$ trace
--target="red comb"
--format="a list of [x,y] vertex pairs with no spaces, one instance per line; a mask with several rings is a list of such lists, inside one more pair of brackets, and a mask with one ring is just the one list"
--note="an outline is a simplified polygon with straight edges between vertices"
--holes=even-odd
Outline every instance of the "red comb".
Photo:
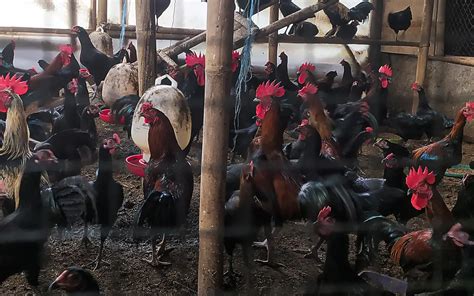
[[198,56],[196,53],[192,52],[192,53],[186,55],[185,61],[187,66],[189,67],[193,67],[196,65],[200,65],[204,67],[205,65],[205,55],[201,54],[201,52]]
[[88,73],[89,75],[89,73],[88,69],[84,68],[82,68],[78,71],[81,73]]
[[236,60],[240,58],[241,55],[240,54],[238,51],[233,51],[232,54],[232,60]]
[[300,73],[305,70],[312,72],[315,71],[316,67],[313,64],[309,63],[305,62],[307,63],[303,63],[299,68],[298,72],[300,72]]
[[4,90],[8,89],[18,95],[22,95],[26,93],[28,91],[28,87],[27,82],[23,81],[21,81],[21,77],[15,78],[15,76],[10,76],[9,72],[6,76],[4,76],[0,77],[0,90]]
[[303,119],[300,124],[299,127],[302,127],[310,125],[310,123],[308,119]]
[[473,109],[474,109],[474,101],[470,101],[472,102],[466,102],[466,108]]
[[64,45],[60,45],[59,48],[60,51],[67,54],[67,55],[71,55],[73,53],[73,49],[71,45],[70,44],[66,44]]
[[298,91],[298,94],[301,96],[312,94],[316,94],[318,91],[318,87],[313,85],[314,84],[307,83],[302,89]]
[[329,206],[325,206],[327,207],[323,207],[319,212],[317,217],[317,221],[321,221],[326,218],[331,214],[332,208]]
[[427,184],[431,185],[435,183],[435,176],[433,172],[429,172],[428,168],[426,166],[424,170],[420,166],[417,171],[415,168],[411,168],[409,174],[406,178],[406,184],[411,190],[415,189],[420,185],[423,183],[427,183]]
[[153,107],[152,103],[148,102],[146,102],[142,104],[141,108],[141,112],[145,112],[151,109],[153,109]]
[[372,133],[373,132],[373,128],[371,127],[366,127],[365,131],[369,133]]
[[120,144],[121,142],[121,140],[118,134],[116,133],[114,133],[112,139],[117,143],[115,144]]
[[383,74],[389,77],[392,77],[393,73],[392,68],[390,66],[386,65],[379,67],[379,73],[382,74]]
[[412,90],[418,90],[419,86],[420,85],[416,82],[414,82],[411,86]]
[[259,85],[256,91],[256,97],[260,99],[267,97],[281,97],[285,94],[285,90],[284,89],[280,84],[281,83],[276,83],[275,81],[271,82],[267,81],[266,83],[263,83]]

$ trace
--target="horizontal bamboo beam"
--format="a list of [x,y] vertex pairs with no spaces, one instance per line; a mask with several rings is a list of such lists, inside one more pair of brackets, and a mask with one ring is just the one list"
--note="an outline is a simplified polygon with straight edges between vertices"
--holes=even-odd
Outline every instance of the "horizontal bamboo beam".
[[[361,37],[350,40],[345,40],[335,37],[318,37],[308,38],[295,36],[291,36],[280,34],[278,37],[278,43],[292,43],[323,44],[352,44],[373,45],[371,44],[380,45],[401,46],[414,47],[419,47],[419,42],[400,41],[384,40],[377,40],[366,38]],[[266,37],[261,37],[256,40],[259,43],[265,43],[268,41]]]
[[[204,32],[204,30],[198,29],[180,28],[164,27],[158,26],[156,30],[156,33],[168,34],[185,35],[190,35],[194,36],[203,32]],[[111,31],[120,31],[121,29],[121,25],[117,24],[109,24],[111,23],[104,25],[104,29],[106,32],[110,30]],[[132,25],[127,25],[125,28],[125,32],[136,32],[136,26]]]
[[[333,5],[339,2],[338,0],[330,0],[325,4],[320,4],[322,3],[315,4],[300,10],[281,19],[267,26],[257,30],[255,34],[256,39],[265,37],[266,38],[272,33],[277,31],[294,23],[302,21],[307,19],[313,17],[315,13]],[[246,38],[242,38],[234,43],[234,49],[241,48],[244,44]]]
[[467,66],[474,67],[474,57],[451,56],[450,56],[429,56],[428,59],[431,60],[445,62],[454,64]]

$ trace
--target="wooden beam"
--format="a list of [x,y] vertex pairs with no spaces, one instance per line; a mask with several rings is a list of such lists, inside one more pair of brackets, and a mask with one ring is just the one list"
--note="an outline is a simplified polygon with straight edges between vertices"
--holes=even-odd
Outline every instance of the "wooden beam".
[[[381,40],[382,38],[383,19],[384,13],[384,5],[383,0],[373,0],[371,1],[375,8],[370,18],[370,30],[369,35],[370,39],[375,40]],[[376,67],[381,64],[381,45],[383,44],[378,43],[370,44],[368,52],[369,60],[372,66]]]
[[[432,23],[433,14],[434,6],[434,0],[424,0],[423,15],[421,30],[420,46],[419,48],[417,65],[416,76],[416,81],[419,85],[424,86],[425,81],[429,50],[430,46],[430,42]],[[417,110],[418,104],[418,92],[414,91],[412,106],[412,113],[415,114]]]
[[98,4],[97,19],[97,24],[99,25],[105,23],[107,23],[107,14],[108,4],[107,0],[98,0]]
[[[369,45],[373,44],[378,45],[406,46],[411,47],[419,47],[420,42],[398,41],[394,41],[386,40],[388,41],[380,40],[375,40],[367,38],[361,37],[355,38],[351,40],[345,40],[335,37],[313,37],[309,38],[294,36],[282,35],[278,35],[278,43],[289,43],[316,44],[360,44]],[[264,38],[257,38],[256,43],[266,43],[268,39]]]
[[[170,34],[174,34],[189,35],[194,36],[204,32],[204,30],[196,29],[180,28],[176,28],[157,26],[156,33]],[[111,23],[104,25],[104,30],[107,31],[111,30],[114,31],[120,31],[121,29],[121,25],[117,24],[109,24]],[[136,30],[136,26],[132,25],[128,25],[124,28],[126,32],[135,32]]]
[[[274,32],[268,36],[268,49],[269,51],[268,56],[268,60],[274,64],[276,65],[277,63],[278,49],[278,32]],[[271,24],[277,21],[279,17],[279,5],[278,3],[271,6],[270,11],[270,24]]]
[[446,0],[438,0],[437,14],[435,28],[436,28],[435,41],[436,42],[435,49],[435,56],[444,56],[445,52],[445,37],[446,15]]
[[155,34],[156,30],[155,25],[154,7],[154,0],[136,0],[136,19],[137,27],[136,25],[137,44],[138,66],[139,96],[142,96],[145,91],[152,86],[153,86],[156,78],[156,38]]
[[[272,33],[277,31],[282,28],[286,27],[294,23],[300,22],[314,16],[315,13],[335,4],[339,2],[338,0],[330,0],[325,4],[320,4],[322,3],[315,4],[300,10],[281,19],[261,29],[257,30],[256,34],[256,38],[266,37]],[[237,49],[243,46],[246,38],[242,38],[234,43],[234,49]]]
[[230,95],[232,77],[231,66],[231,55],[233,43],[234,15],[234,0],[208,0],[207,7],[207,23],[206,64],[205,68],[206,74],[204,121],[204,129],[203,136],[200,199],[199,230],[199,250],[198,295],[219,295],[223,276],[223,241],[224,211],[228,139],[229,127],[229,112],[228,99]]
[[[71,28],[77,24],[77,5],[76,0],[70,0],[68,1],[69,9],[69,24],[70,28]],[[77,42],[77,38],[76,37],[71,35],[70,38],[70,42],[74,48]]]
[[93,31],[94,30],[96,30],[97,26],[97,0],[90,0],[90,5],[89,24],[89,29]]

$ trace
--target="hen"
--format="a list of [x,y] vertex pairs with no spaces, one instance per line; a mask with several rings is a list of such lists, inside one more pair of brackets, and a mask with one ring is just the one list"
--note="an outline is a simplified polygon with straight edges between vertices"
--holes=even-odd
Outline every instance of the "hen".
[[411,25],[412,18],[412,14],[410,6],[404,10],[397,12],[392,12],[388,14],[388,22],[391,29],[395,32],[396,36],[396,40],[398,41],[398,35],[399,31],[406,31]]
[[[326,37],[333,36],[341,26],[347,25],[351,21],[363,22],[368,18],[371,11],[375,9],[372,3],[364,1],[356,5],[356,6],[349,9],[346,6],[339,2],[334,5],[324,8],[324,12],[329,19],[333,29],[326,33]],[[319,3],[325,4],[330,0],[318,0]]]
[[[152,257],[150,261],[144,260],[152,265],[169,265],[170,263],[161,261],[162,257],[167,253],[166,249],[167,235],[182,227],[186,221],[193,190],[193,176],[191,168],[178,144],[170,121],[161,111],[154,109],[151,103],[146,102],[142,105],[140,113],[145,119],[146,123],[150,124],[148,139],[151,155],[145,174],[143,189],[145,200],[135,218],[133,238],[136,240],[144,236],[142,228],[146,223],[150,227],[145,236],[151,239],[152,251]],[[159,234],[164,234],[158,250],[156,252],[156,240]],[[164,137],[168,141],[161,141]]]

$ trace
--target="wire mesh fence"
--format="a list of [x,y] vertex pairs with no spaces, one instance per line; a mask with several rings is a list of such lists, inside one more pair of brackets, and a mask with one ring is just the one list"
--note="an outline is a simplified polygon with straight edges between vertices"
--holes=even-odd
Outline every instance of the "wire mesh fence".
[[445,53],[448,55],[463,56],[474,56],[474,1],[470,0],[451,0],[446,2],[446,15],[445,48]]

